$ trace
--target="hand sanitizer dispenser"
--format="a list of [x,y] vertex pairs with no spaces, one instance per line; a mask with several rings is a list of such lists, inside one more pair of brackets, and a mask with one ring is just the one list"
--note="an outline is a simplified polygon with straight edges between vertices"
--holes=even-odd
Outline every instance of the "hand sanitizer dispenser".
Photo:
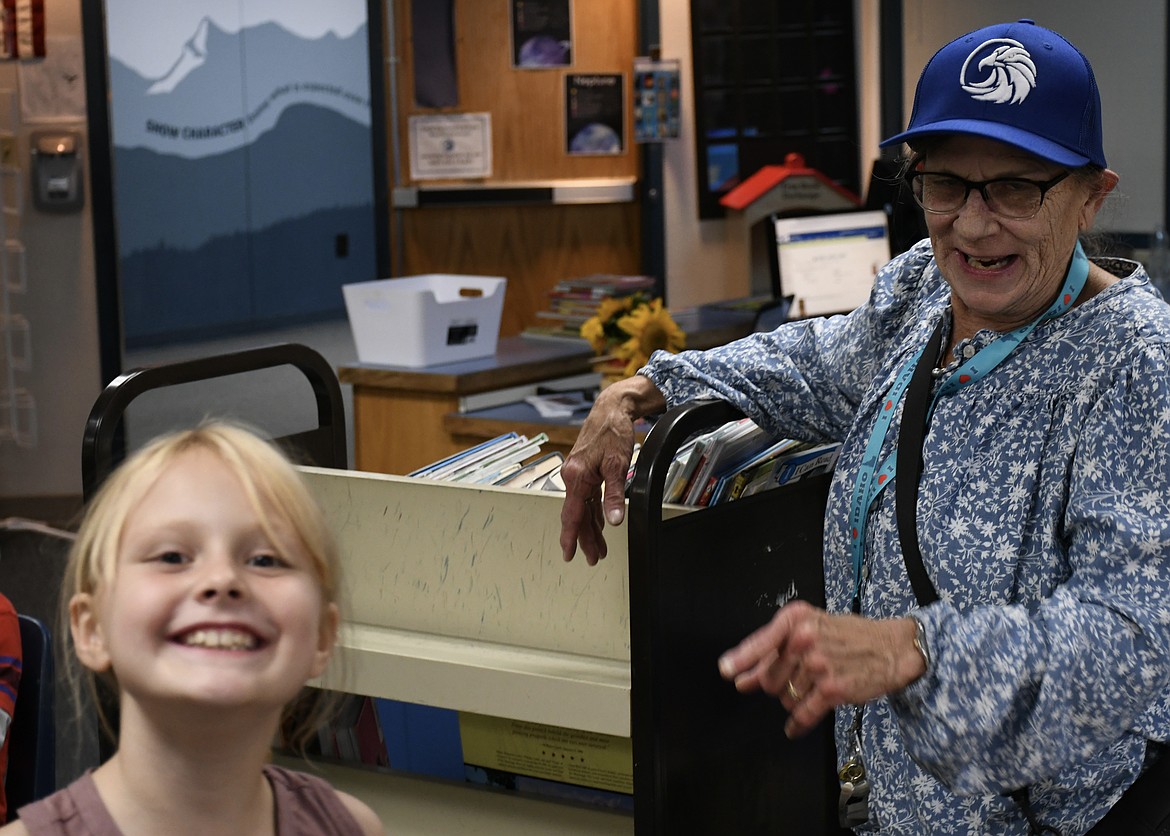
[[80,211],[84,200],[82,185],[80,151],[80,134],[75,131],[43,131],[30,134],[32,177],[32,194],[34,207],[42,211],[59,213]]

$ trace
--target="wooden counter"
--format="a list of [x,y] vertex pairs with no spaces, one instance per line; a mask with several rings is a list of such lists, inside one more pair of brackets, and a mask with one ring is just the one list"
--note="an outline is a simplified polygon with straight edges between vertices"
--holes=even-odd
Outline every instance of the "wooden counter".
[[495,356],[419,369],[367,364],[339,367],[339,382],[353,385],[355,469],[401,475],[467,447],[444,427],[443,416],[459,411],[460,397],[591,372],[593,354],[587,344],[514,338],[500,339]]
[[[339,382],[353,385],[355,470],[402,475],[500,433],[514,430],[529,435],[545,430],[551,438],[546,450],[567,452],[576,439],[577,427],[563,422],[513,425],[504,426],[509,416],[460,416],[461,397],[505,388],[539,383],[591,372],[593,355],[587,343],[512,337],[499,340],[495,355],[474,360],[419,368],[366,364],[339,367]],[[673,316],[687,335],[689,348],[707,349],[740,338],[752,330],[755,313],[692,307]]]
[[[575,442],[586,413],[581,412],[568,419],[542,418],[534,407],[524,401],[463,413],[449,413],[442,418],[443,428],[461,448],[465,449],[502,434],[513,431],[531,437],[543,432],[550,440],[542,446],[542,453],[559,451],[567,455]],[[643,441],[649,426],[640,421],[635,434],[636,440]]]

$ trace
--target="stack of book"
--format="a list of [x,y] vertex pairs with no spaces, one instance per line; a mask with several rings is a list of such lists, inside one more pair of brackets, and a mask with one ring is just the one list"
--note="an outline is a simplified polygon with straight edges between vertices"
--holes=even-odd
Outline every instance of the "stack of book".
[[523,332],[524,336],[580,339],[579,331],[582,324],[597,313],[602,300],[631,295],[638,292],[652,294],[655,286],[654,277],[638,275],[606,274],[594,274],[587,276],[559,281],[548,293],[549,306],[547,310],[537,311],[536,316],[540,322],[530,326]]
[[319,727],[317,753],[327,758],[373,766],[388,767],[389,763],[385,738],[376,710],[376,699],[366,696],[347,694],[342,697],[336,713],[332,715],[330,721]]
[[559,451],[541,455],[541,446],[549,440],[547,434],[541,432],[532,438],[510,431],[473,447],[437,461],[411,472],[408,476],[466,484],[489,485],[533,489],[563,489],[563,484],[556,479],[563,457]]
[[695,437],[680,448],[669,466],[664,487],[664,502],[703,507],[736,500],[806,477],[833,471],[839,451],[839,443],[816,445],[791,439],[774,440],[751,420],[744,418]]
[[[841,445],[836,443],[816,444],[790,439],[775,440],[748,418],[739,419],[692,438],[677,451],[665,478],[663,503],[704,507],[737,500],[808,477],[833,471]],[[559,474],[565,457],[559,451],[541,455],[541,446],[549,440],[543,432],[531,438],[512,431],[415,470],[407,476],[474,485],[492,485],[525,489],[565,492],[565,486]],[[631,482],[640,447],[636,444],[626,484]]]

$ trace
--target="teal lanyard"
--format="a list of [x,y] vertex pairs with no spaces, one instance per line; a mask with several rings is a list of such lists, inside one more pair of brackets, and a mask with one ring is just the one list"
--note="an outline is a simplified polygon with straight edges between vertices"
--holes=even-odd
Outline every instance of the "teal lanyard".
[[[870,508],[881,491],[889,485],[896,471],[897,453],[896,449],[879,464],[879,456],[898,404],[902,400],[924,349],[924,345],[902,367],[886,395],[871,433],[856,478],[850,506],[848,537],[851,545],[854,587],[853,608],[858,613],[863,575],[865,533]],[[1040,322],[1057,317],[1069,310],[1084,288],[1089,270],[1089,262],[1079,242],[1075,248],[1061,293],[1048,309],[1034,321],[1003,335],[966,360],[942,384],[936,392],[927,415],[927,421],[940,397],[951,394],[983,378],[1012,353]]]

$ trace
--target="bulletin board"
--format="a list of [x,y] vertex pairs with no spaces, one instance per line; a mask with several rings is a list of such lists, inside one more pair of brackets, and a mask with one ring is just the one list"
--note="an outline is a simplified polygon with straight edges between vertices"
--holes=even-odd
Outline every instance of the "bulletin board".
[[[629,77],[637,50],[637,8],[635,0],[576,0],[570,4],[572,19],[572,64],[538,69],[517,67],[513,64],[512,0],[453,0],[454,50],[458,104],[429,109],[416,105],[411,15],[412,0],[395,0],[395,27],[399,48],[397,96],[400,148],[408,148],[409,116],[440,113],[487,113],[491,114],[493,171],[487,182],[513,182],[555,179],[637,176],[638,164],[629,135],[625,139],[625,153],[611,156],[572,156],[566,154],[563,119],[565,76],[577,74],[624,73]],[[627,135],[631,117],[630,96],[625,97]],[[411,183],[406,171],[399,185]]]

